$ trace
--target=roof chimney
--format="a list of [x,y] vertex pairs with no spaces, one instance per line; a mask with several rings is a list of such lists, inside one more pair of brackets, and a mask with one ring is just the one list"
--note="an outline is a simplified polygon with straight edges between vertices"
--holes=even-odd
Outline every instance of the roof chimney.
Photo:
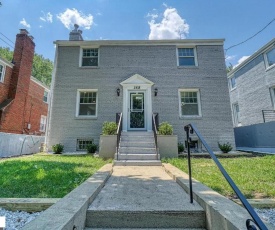
[[29,32],[25,29],[20,29],[20,34],[29,34]]
[[72,41],[83,41],[82,32],[82,30],[78,30],[79,26],[76,24],[74,24],[74,29],[70,32],[69,36],[69,40]]

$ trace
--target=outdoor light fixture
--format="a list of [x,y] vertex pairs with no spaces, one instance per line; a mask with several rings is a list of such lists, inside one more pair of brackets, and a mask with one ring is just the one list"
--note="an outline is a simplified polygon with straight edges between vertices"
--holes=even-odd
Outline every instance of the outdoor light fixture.
[[120,88],[117,88],[116,93],[117,91],[117,96],[120,96]]
[[158,93],[158,89],[156,87],[154,90],[154,94],[156,97]]

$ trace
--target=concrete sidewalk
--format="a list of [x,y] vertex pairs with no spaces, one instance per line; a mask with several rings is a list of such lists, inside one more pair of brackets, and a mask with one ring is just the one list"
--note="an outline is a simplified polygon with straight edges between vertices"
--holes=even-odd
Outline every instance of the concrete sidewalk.
[[162,166],[114,166],[113,173],[103,188],[88,209],[87,214],[86,226],[96,228],[124,228],[128,227],[133,228],[139,227],[146,228],[152,228],[156,227],[163,228],[191,228],[189,227],[201,228],[205,228],[205,213],[202,207],[195,201],[191,205],[189,195],[163,170]]

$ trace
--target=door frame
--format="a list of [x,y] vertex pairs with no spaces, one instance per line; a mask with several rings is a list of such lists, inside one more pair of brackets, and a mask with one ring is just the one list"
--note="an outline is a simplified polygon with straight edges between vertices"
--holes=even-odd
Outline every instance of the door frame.
[[128,123],[129,117],[128,115],[130,102],[129,104],[130,96],[130,92],[136,91],[139,92],[144,92],[144,104],[146,113],[145,118],[145,127],[147,127],[143,130],[152,131],[152,122],[151,124],[152,116],[152,85],[154,85],[154,83],[143,77],[137,74],[136,74],[131,77],[120,83],[122,85],[123,89],[123,130],[124,132],[131,131],[132,129],[129,130]]

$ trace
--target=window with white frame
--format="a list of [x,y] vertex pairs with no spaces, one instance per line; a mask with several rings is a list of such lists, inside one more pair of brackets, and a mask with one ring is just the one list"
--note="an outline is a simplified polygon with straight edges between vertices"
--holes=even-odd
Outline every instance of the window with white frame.
[[87,150],[87,146],[91,144],[93,144],[93,139],[77,139],[77,143],[76,150],[79,151]]
[[181,89],[183,90],[179,90],[180,104],[180,115],[181,117],[188,116],[201,116],[200,94],[200,93],[198,89]]
[[82,66],[98,66],[98,50],[100,49],[96,48],[83,48],[82,51]]
[[233,121],[235,126],[239,126],[241,124],[240,119],[240,114],[239,107],[238,103],[234,103],[232,106],[233,114]]
[[267,68],[275,64],[275,48],[273,48],[269,50],[265,53],[266,64]]
[[97,90],[78,90],[77,99],[77,112],[76,116],[81,117],[96,117],[97,115]]
[[4,71],[5,73],[5,69],[4,65],[0,64],[0,82],[4,82],[4,73],[5,75]]
[[40,124],[40,132],[45,132],[46,131],[46,127],[47,117],[43,115],[41,115]]
[[271,99],[274,111],[275,109],[275,86],[270,88]]
[[178,66],[196,66],[196,49],[194,48],[178,48]]
[[46,90],[44,90],[43,101],[47,103],[48,103],[48,91]]
[[236,78],[234,76],[230,78],[230,85],[231,89],[237,88],[236,87]]

